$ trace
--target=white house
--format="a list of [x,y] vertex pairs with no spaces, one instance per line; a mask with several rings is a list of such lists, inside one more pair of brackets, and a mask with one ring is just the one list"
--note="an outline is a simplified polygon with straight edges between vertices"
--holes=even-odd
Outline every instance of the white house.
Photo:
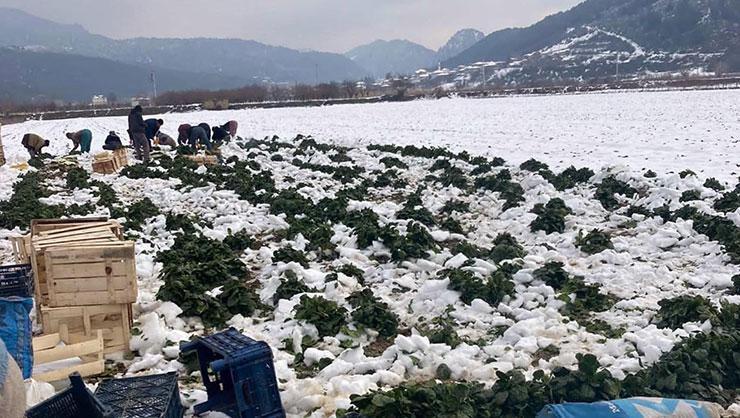
[[92,98],[92,106],[104,106],[108,104],[108,100],[106,96],[102,95],[94,95]]

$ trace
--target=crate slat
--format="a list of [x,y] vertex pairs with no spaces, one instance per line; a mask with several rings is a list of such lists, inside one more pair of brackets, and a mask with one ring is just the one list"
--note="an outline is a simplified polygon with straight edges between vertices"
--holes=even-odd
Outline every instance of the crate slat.
[[[82,376],[86,376],[103,373],[105,367],[103,355],[104,351],[104,341],[103,332],[99,330],[92,333],[83,339],[76,341],[71,340],[67,325],[62,324],[58,332],[44,335],[33,339],[35,365],[41,365],[61,360],[80,358],[83,363],[41,373],[34,373],[33,378],[40,381],[49,382],[60,380],[72,373],[77,372]],[[63,341],[63,346],[49,346],[54,341],[58,344]]]
[[131,308],[130,304],[113,304],[109,305],[100,305],[53,308],[41,306],[40,310],[44,333],[51,333],[58,332],[65,325],[69,332],[69,342],[74,343],[83,341],[97,331],[101,331],[104,344],[104,350],[105,354],[125,351],[129,351],[130,332],[132,324]]

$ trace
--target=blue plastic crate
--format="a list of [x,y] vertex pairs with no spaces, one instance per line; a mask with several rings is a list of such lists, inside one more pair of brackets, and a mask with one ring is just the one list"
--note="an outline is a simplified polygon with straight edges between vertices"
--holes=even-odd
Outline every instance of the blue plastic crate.
[[183,418],[184,410],[181,402],[176,373],[172,373],[136,377],[104,380],[99,384],[95,392],[95,397],[113,411],[112,417],[117,418]]
[[111,410],[99,402],[86,387],[82,379],[77,372],[69,376],[71,386],[58,394],[26,411],[26,418],[112,418]]
[[29,264],[23,264],[21,265],[12,265],[0,266],[0,297],[34,297],[34,283],[32,266]]
[[286,416],[281,402],[273,362],[272,352],[267,343],[254,340],[231,328],[223,332],[181,344],[181,353],[197,351],[201,375],[208,394],[208,401],[194,406],[195,414],[201,414],[207,411],[218,411],[235,418],[280,418]]

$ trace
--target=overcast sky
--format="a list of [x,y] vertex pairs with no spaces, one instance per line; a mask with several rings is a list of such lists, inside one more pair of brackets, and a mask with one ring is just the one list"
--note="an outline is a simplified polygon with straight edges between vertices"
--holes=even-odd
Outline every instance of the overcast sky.
[[345,52],[353,47],[379,39],[407,39],[437,50],[456,30],[471,27],[487,33],[507,27],[529,25],[548,15],[574,6],[583,0],[290,0],[211,0],[207,1],[185,0],[0,0],[0,6],[19,8],[37,16],[63,23],[79,23],[91,32],[117,38],[142,36],[151,37],[210,37],[251,39],[270,44],[294,48],[336,52]]

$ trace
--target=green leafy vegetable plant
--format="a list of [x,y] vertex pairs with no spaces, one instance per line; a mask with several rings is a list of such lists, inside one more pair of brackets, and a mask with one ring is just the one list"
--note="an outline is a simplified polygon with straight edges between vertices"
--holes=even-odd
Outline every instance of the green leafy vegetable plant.
[[335,336],[346,323],[346,319],[347,310],[343,307],[339,306],[336,302],[330,301],[320,296],[312,297],[305,295],[300,298],[300,302],[296,309],[295,319],[302,320],[314,325],[317,329],[320,337],[329,336]]
[[538,214],[537,218],[529,225],[532,232],[543,231],[547,234],[551,234],[557,232],[562,233],[565,229],[565,216],[572,214],[571,209],[567,207],[562,199],[558,198],[553,198],[543,207],[535,207],[534,212]]
[[611,241],[611,236],[607,233],[598,229],[594,229],[584,236],[580,230],[575,243],[583,252],[591,255],[599,253],[608,249],[612,249],[613,245]]

